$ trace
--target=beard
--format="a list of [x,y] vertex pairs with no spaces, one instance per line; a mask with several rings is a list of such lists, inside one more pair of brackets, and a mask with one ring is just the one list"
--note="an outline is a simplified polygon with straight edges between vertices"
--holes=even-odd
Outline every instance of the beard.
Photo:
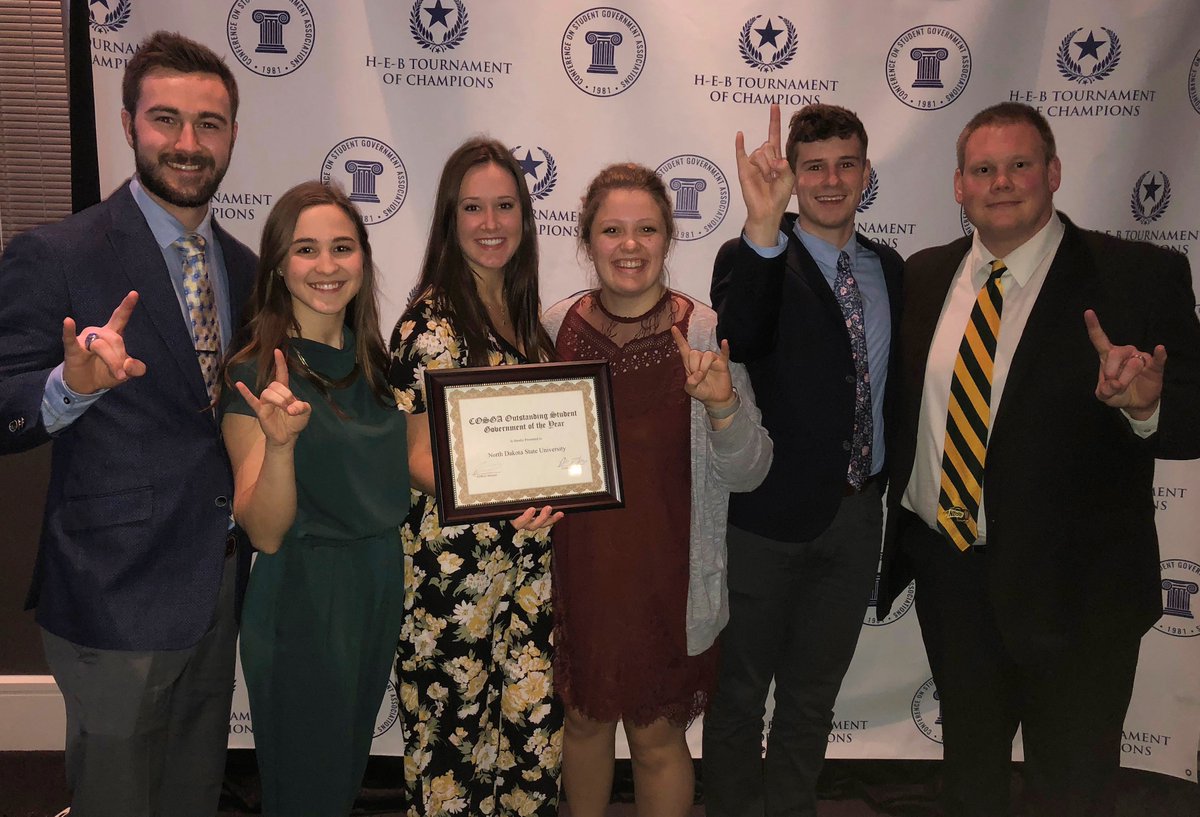
[[[133,131],[135,165],[139,180],[147,191],[171,205],[186,208],[202,207],[209,202],[217,190],[228,168],[229,156],[220,166],[211,155],[199,153],[169,152],[152,155],[142,152],[135,128]],[[198,165],[202,172],[196,183],[186,186],[181,186],[169,180],[167,162],[178,164]]]

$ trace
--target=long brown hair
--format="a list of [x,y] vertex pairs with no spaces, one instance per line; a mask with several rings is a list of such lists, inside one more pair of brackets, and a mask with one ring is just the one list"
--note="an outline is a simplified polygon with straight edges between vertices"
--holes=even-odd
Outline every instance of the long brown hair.
[[363,257],[363,277],[361,287],[346,309],[344,323],[355,335],[355,360],[371,391],[385,404],[392,394],[386,383],[387,358],[385,345],[380,332],[376,272],[366,227],[358,210],[339,187],[312,180],[296,185],[280,196],[267,217],[262,232],[256,279],[247,308],[250,318],[232,348],[239,350],[227,360],[224,380],[226,387],[232,387],[229,370],[238,363],[253,362],[257,374],[256,392],[271,382],[274,371],[273,353],[275,348],[283,348],[291,361],[298,363],[294,370],[313,384],[328,399],[330,383],[304,365],[290,349],[290,337],[300,335],[300,327],[294,316],[291,295],[280,273],[286,267],[288,254],[300,214],[313,206],[334,205],[343,211],[354,226]]
[[489,322],[486,310],[476,289],[475,277],[457,239],[457,211],[461,184],[468,171],[480,165],[495,164],[509,173],[515,181],[522,222],[520,243],[505,268],[503,286],[505,305],[512,320],[517,343],[530,361],[548,360],[552,355],[553,345],[540,322],[537,236],[530,196],[523,172],[507,148],[497,140],[475,136],[456,149],[446,161],[438,185],[428,242],[419,278],[409,303],[410,308],[424,300],[433,300],[450,311],[455,328],[465,339],[469,366],[488,365],[487,336]]

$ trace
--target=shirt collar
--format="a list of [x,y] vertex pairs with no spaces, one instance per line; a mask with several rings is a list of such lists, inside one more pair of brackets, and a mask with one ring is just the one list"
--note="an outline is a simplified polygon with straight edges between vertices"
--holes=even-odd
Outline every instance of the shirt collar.
[[130,189],[137,205],[145,218],[160,249],[164,250],[180,238],[190,233],[196,233],[203,237],[209,246],[213,240],[212,217],[211,207],[207,210],[203,219],[195,230],[188,230],[148,194],[138,177],[134,175],[130,181]]
[[[1050,219],[1037,233],[1002,259],[1009,273],[1018,286],[1024,287],[1032,278],[1047,256],[1057,248],[1064,232],[1064,225],[1056,212],[1052,212]],[[969,268],[973,277],[978,276],[980,283],[985,278],[991,262],[996,258],[982,243],[976,230],[973,238],[969,262]]]
[[856,237],[853,231],[846,245],[840,248],[802,229],[798,219],[794,226],[794,233],[819,266],[835,270],[840,252],[846,252],[849,256],[852,268],[856,268],[857,244]]

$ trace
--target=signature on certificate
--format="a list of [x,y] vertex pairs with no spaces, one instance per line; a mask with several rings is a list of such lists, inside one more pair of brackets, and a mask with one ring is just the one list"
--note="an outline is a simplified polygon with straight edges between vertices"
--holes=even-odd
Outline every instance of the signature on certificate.
[[559,470],[566,470],[570,476],[581,476],[583,472],[584,457],[580,456],[564,457],[560,458],[558,466]]
[[495,477],[499,474],[500,470],[497,466],[487,463],[483,463],[475,467],[471,472],[472,477],[483,479]]

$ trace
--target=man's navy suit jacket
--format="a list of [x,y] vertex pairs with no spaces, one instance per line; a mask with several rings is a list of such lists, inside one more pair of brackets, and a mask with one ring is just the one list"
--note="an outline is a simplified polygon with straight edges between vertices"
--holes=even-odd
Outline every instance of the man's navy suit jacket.
[[[755,491],[731,495],[729,520],[736,527],[776,541],[809,542],[827,530],[844,497],[854,419],[856,372],[851,355],[850,338],[840,306],[815,260],[792,231],[796,215],[787,214],[781,227],[787,238],[786,252],[773,259],[763,259],[741,238],[728,241],[720,250],[715,262],[710,296],[719,317],[718,336],[729,341],[732,360],[746,364],[764,422],[775,444],[775,457],[768,476]],[[895,250],[857,234],[856,241],[879,256],[887,288],[892,330],[888,380],[884,398],[885,427],[891,415],[903,261]]]
[[[104,201],[57,224],[38,228],[14,238],[0,260],[0,454],[27,449],[51,439],[41,421],[41,404],[48,375],[62,360],[62,320],[72,316],[78,328],[104,324],[130,289],[141,296],[124,333],[127,352],[147,364],[146,374],[110,390],[53,440],[51,474],[41,538],[28,604],[37,607],[37,622],[48,631],[83,646],[123,650],[172,650],[195,645],[212,624],[225,560],[233,493],[231,469],[196,358],[193,341],[158,245],[127,184]],[[231,316],[237,324],[254,278],[254,253],[213,223],[228,274]],[[248,560],[248,548],[239,548],[242,560]]]

